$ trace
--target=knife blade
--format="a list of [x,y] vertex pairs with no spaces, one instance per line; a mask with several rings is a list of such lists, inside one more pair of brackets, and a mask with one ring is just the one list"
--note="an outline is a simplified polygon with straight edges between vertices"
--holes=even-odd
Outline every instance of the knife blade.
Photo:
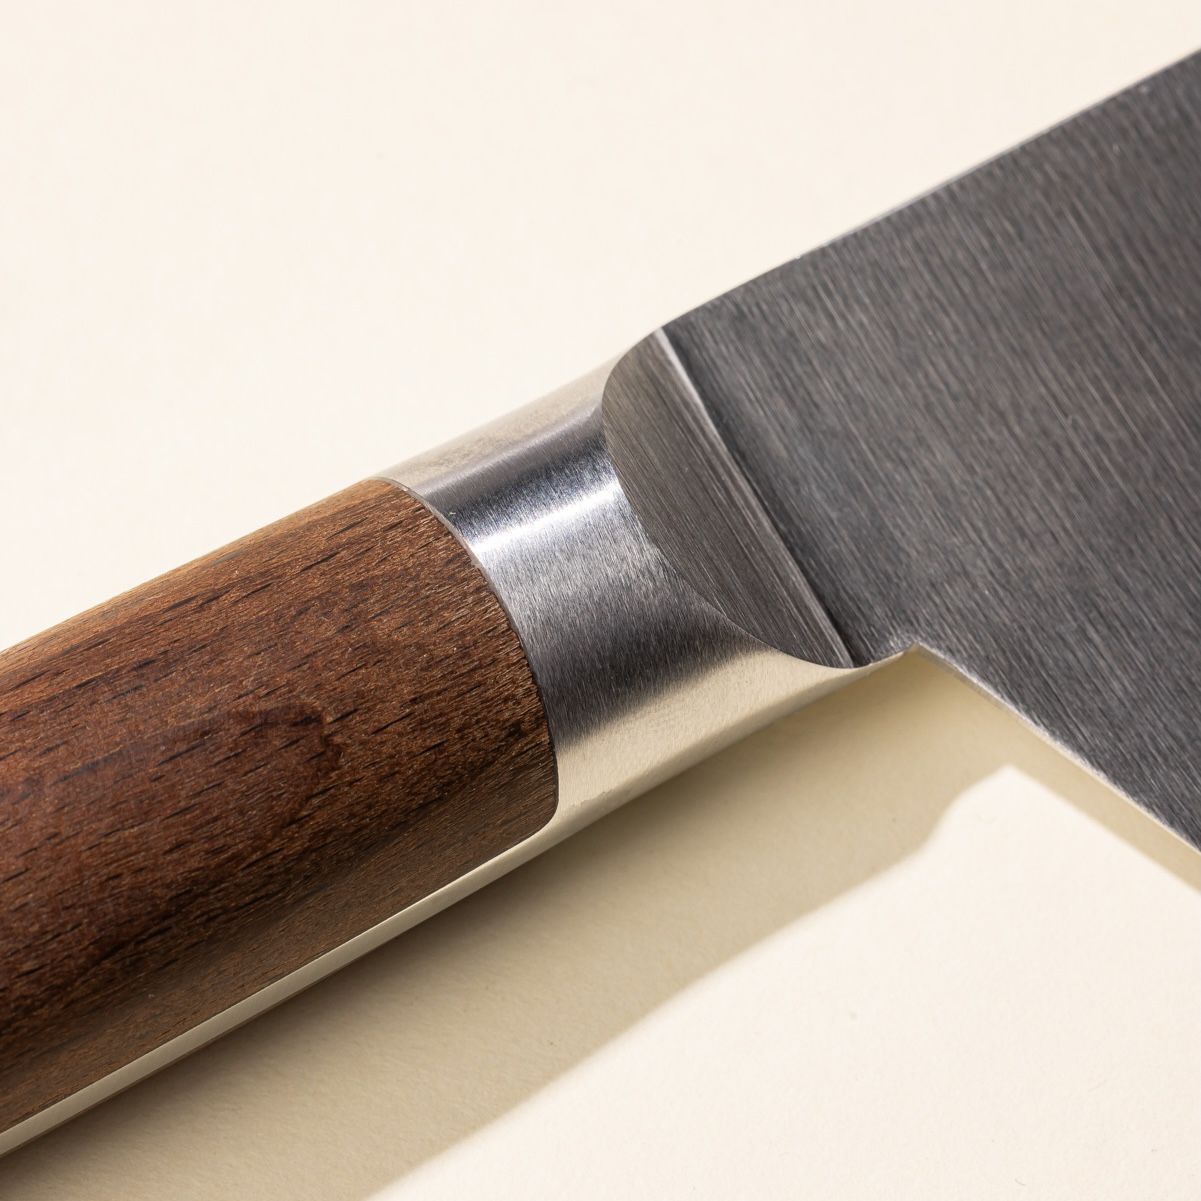
[[[655,484],[680,448],[669,433],[654,459],[636,427],[637,388],[623,387],[622,373],[668,347],[677,380],[662,405],[698,404],[717,432],[721,450],[744,477],[855,664],[869,663],[920,645],[1006,702],[1059,744],[1195,844],[1201,837],[1201,194],[1201,59],[1195,56],[898,211],[686,314],[622,362],[610,384],[625,401],[612,420],[628,428],[618,465],[643,517],[683,566],[688,560],[677,509]],[[844,657],[792,622],[794,654],[833,665]],[[778,644],[771,602],[753,589],[755,631]]]
[[690,762],[911,647],[923,647],[976,680],[1187,838],[1198,840],[1199,524],[1201,237],[1201,58],[1194,57],[891,215],[669,323],[610,366],[501,422],[405,464],[0,655],[0,1120],[0,1149],[19,1143],[287,995],[505,871]]

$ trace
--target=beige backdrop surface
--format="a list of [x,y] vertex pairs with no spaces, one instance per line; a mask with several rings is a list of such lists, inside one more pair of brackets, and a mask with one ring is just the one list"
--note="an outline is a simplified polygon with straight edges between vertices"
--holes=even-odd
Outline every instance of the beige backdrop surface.
[[[932,185],[1201,44],[1197,0],[849,3],[382,4],[0,4],[0,646],[582,373],[673,314]],[[1201,1185],[1201,872],[1197,857],[961,683],[916,660],[882,672],[704,764],[261,1020],[0,1163],[0,1197],[48,1201],[490,1197],[1195,1198]]]

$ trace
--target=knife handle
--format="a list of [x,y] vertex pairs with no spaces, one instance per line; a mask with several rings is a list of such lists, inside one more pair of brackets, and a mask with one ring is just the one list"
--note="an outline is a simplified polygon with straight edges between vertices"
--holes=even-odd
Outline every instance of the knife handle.
[[0,1131],[58,1101],[242,1000],[523,840],[549,820],[556,806],[556,773],[542,702],[518,638],[472,557],[436,516],[400,487],[375,479],[352,488],[0,654]]

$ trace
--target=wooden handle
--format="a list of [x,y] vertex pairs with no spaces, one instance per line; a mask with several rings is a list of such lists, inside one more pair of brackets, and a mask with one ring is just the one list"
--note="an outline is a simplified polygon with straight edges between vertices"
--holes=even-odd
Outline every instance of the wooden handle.
[[476,565],[436,517],[398,487],[376,480],[360,484],[0,655],[0,1130],[31,1115],[230,1006],[519,842],[547,822],[555,807],[555,772],[543,708],[518,640]]

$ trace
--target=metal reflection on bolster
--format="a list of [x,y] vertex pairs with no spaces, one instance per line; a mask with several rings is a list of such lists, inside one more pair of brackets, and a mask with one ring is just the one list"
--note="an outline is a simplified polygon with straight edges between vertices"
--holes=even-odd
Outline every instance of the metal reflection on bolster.
[[559,809],[551,825],[560,836],[852,674],[810,664],[768,646],[734,624],[685,581],[648,536],[622,486],[607,448],[602,420],[602,397],[609,366],[573,385],[446,446],[385,472],[437,512],[475,557],[511,618],[542,693],[559,774]]

